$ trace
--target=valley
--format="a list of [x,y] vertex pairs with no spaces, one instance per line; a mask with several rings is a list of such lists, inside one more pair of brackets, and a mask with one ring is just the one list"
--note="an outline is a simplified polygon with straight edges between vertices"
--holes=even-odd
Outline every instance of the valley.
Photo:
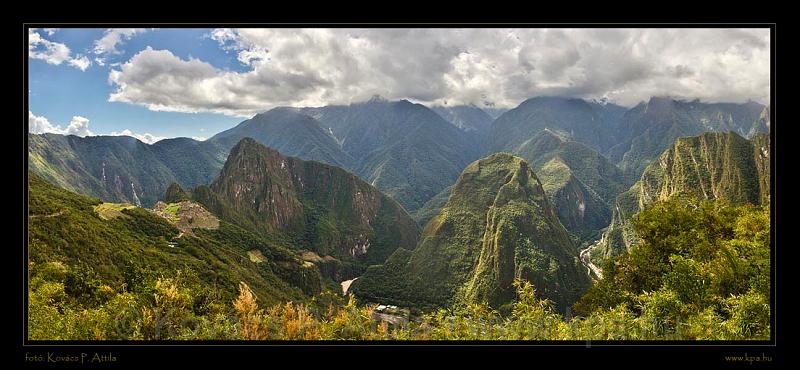
[[[763,285],[766,212],[770,202],[770,149],[768,107],[753,104],[712,104],[655,97],[632,108],[572,98],[534,97],[509,110],[487,112],[474,105],[428,107],[405,100],[390,101],[377,96],[365,102],[309,108],[279,107],[259,114],[204,141],[181,138],[146,144],[131,137],[82,137],[53,134],[29,134],[30,260],[36,283],[32,289],[37,315],[31,324],[37,336],[48,337],[49,315],[74,324],[73,337],[87,338],[91,324],[72,312],[89,312],[106,318],[122,305],[143,313],[159,310],[165,300],[207,325],[205,334],[181,334],[177,323],[169,338],[201,336],[230,324],[223,311],[233,303],[237,321],[265,322],[300,314],[315,339],[333,335],[321,328],[343,324],[344,317],[360,326],[375,321],[387,326],[384,332],[363,331],[358,338],[393,337],[416,325],[441,325],[442,315],[473,321],[486,314],[504,322],[494,329],[528,338],[551,338],[551,334],[529,333],[519,327],[529,314],[573,331],[557,339],[603,337],[587,327],[609,315],[634,316],[631,307],[652,307],[673,297],[683,318],[697,308],[731,321],[741,299],[760,303],[767,295]],[[703,238],[708,253],[674,249],[691,234],[705,232],[695,213],[679,213],[687,207],[703,208],[724,232]],[[226,338],[265,339],[277,334],[257,331],[216,333]],[[103,335],[157,339],[140,317],[138,331]],[[639,327],[651,338],[671,339],[671,332]],[[708,255],[759,256],[727,262]],[[697,288],[685,285],[697,279],[713,284]],[[659,245],[662,232],[670,235],[670,246]],[[706,297],[727,307],[717,310]],[[564,319],[566,313],[575,311],[577,319]],[[724,331],[724,337],[736,337],[735,331]],[[683,336],[704,337],[697,331]]]
[[587,272],[594,281],[602,279],[603,277],[601,268],[594,264],[591,258],[593,252],[600,246],[603,239],[605,235],[606,229],[600,231],[604,234],[600,239],[593,241],[589,246],[585,248],[580,251],[580,259],[582,264],[587,268]]

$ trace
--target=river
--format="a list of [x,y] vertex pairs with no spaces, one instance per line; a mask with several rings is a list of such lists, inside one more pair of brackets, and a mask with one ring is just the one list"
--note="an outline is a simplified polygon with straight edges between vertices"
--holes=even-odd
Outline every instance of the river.
[[583,265],[587,268],[587,272],[593,280],[597,280],[602,279],[602,269],[595,265],[591,260],[591,254],[594,249],[598,247],[605,236],[606,230],[603,231],[601,238],[595,241],[586,248],[580,252],[580,259]]

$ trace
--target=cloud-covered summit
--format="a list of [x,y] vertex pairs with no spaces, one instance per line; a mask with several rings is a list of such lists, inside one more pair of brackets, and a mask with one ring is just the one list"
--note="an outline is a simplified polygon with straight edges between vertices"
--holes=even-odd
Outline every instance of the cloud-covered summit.
[[240,72],[219,68],[200,58],[183,59],[167,49],[145,48],[110,73],[109,81],[114,88],[108,100],[145,106],[152,110],[184,112],[216,112],[238,116],[249,116],[276,106],[315,106],[363,101],[376,94],[392,99],[406,99],[429,104],[475,104],[479,106],[512,107],[532,96],[555,95],[594,99],[606,98],[619,104],[631,106],[654,95],[667,95],[713,101],[741,102],[752,99],[768,105],[770,81],[770,35],[767,29],[248,29],[214,29],[207,35],[236,58],[246,70]]

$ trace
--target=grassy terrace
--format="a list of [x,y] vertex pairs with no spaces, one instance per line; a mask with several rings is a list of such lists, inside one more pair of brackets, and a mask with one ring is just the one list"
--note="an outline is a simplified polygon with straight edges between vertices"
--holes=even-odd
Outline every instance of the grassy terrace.
[[101,219],[106,220],[114,219],[118,217],[128,217],[122,211],[126,209],[132,209],[136,207],[132,204],[126,203],[101,203],[101,204],[94,206],[94,211],[98,214]]

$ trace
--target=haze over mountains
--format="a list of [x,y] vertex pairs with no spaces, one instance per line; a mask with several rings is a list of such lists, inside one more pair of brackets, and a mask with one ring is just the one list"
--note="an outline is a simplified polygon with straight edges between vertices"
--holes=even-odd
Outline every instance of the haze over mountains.
[[446,202],[450,187],[466,164],[487,154],[506,151],[526,159],[538,175],[563,224],[580,239],[595,237],[611,220],[612,207],[617,197],[637,180],[646,166],[678,138],[710,131],[734,131],[745,137],[769,130],[769,108],[753,102],[741,104],[682,101],[657,96],[630,109],[604,102],[558,97],[534,97],[494,118],[476,106],[436,106],[430,108],[403,100],[391,102],[377,96],[366,102],[348,105],[311,108],[275,108],[245,121],[202,142],[186,138],[168,139],[149,145],[127,137],[80,137],[51,134],[30,135],[30,168],[46,179],[67,189],[110,200],[152,206],[173,181],[188,189],[210,183],[220,171],[230,149],[243,138],[249,137],[285,155],[326,163],[352,172],[397,201],[423,226]]
[[[769,108],[750,102],[743,104],[711,104],[656,97],[631,109],[601,102],[559,97],[534,97],[495,118],[475,106],[435,107],[378,98],[350,105],[309,108],[274,108],[202,142],[186,138],[166,139],[149,146],[131,137],[87,137],[29,134],[29,167],[37,190],[51,195],[40,202],[51,203],[74,198],[66,209],[82,218],[91,218],[90,204],[97,209],[99,201],[67,193],[66,189],[107,201],[147,207],[173,225],[143,231],[119,224],[126,236],[187,246],[198,244],[187,264],[219,263],[199,251],[212,245],[226,246],[229,259],[251,260],[224,278],[253,282],[260,293],[276,301],[313,296],[346,280],[351,293],[364,300],[427,310],[456,304],[485,302],[498,309],[507,311],[516,294],[512,282],[518,277],[534,283],[538,296],[552,300],[557,310],[565,313],[592,285],[587,263],[600,263],[631,248],[638,241],[629,220],[652,202],[686,194],[738,204],[769,202]],[[128,213],[129,205],[105,205],[123,223],[160,223],[143,213]],[[220,225],[218,231],[194,230],[191,225]],[[587,261],[579,250],[593,242]],[[197,284],[207,285],[219,280],[205,276]],[[263,272],[264,260],[279,263]],[[91,223],[91,227],[105,230],[107,223]],[[100,243],[98,252],[112,246]],[[40,179],[65,189],[57,190]],[[110,272],[105,279],[120,279]],[[83,266],[76,258],[68,263]],[[51,252],[43,247],[40,257]]]
[[29,341],[225,340],[592,341],[775,340],[773,263],[782,249],[775,249],[771,180],[775,130],[771,119],[773,35],[769,24],[742,28],[310,28],[27,28],[27,122],[26,331]]

